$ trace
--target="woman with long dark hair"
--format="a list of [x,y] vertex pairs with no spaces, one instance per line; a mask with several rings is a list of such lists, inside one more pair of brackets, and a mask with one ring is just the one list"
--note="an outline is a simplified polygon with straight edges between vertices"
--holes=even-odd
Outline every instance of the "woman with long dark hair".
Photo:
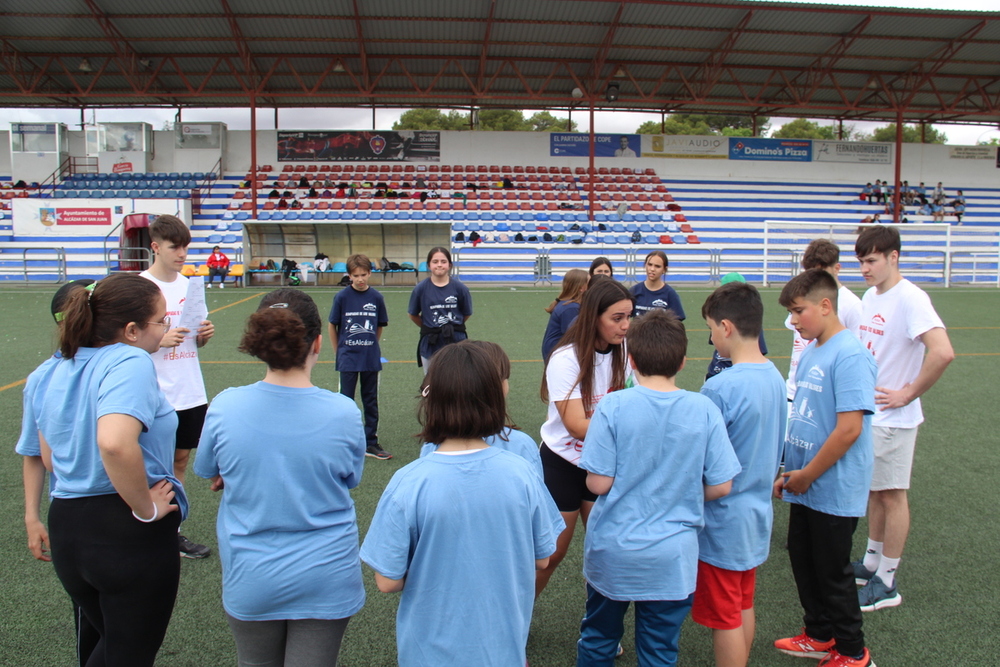
[[545,482],[566,524],[566,528],[559,536],[557,547],[546,568],[539,570],[536,580],[536,595],[544,589],[555,569],[567,553],[578,517],[585,525],[597,496],[586,487],[587,471],[578,467],[591,415],[596,405],[607,393],[624,388],[628,365],[624,342],[633,307],[633,297],[621,283],[609,278],[600,277],[592,280],[581,302],[579,315],[561,342],[562,346],[553,351],[547,362],[541,396],[548,405],[547,419],[541,428],[541,453]]

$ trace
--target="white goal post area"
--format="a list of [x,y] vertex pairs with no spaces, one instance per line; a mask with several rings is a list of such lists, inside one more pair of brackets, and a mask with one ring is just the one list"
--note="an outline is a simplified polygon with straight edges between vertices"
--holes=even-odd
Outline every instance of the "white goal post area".
[[[900,264],[903,275],[916,282],[938,283],[946,288],[953,283],[982,284],[1000,287],[1000,230],[986,227],[958,226],[947,223],[886,223],[878,223],[896,227],[900,231],[902,249]],[[768,286],[772,282],[782,283],[800,273],[802,254],[813,239],[826,238],[838,245],[841,251],[841,280],[848,284],[863,282],[854,250],[858,232],[871,223],[859,223],[765,220],[763,243],[763,285]]]

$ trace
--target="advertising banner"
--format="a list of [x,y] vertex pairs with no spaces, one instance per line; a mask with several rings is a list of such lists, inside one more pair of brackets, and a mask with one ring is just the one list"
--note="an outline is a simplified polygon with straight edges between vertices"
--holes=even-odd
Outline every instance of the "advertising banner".
[[996,154],[997,147],[993,146],[949,146],[949,159],[992,160]]
[[[633,158],[642,156],[642,149],[641,136],[632,134],[595,134],[595,157],[616,158]],[[590,135],[586,133],[560,133],[552,132],[550,136],[550,156],[561,157],[590,157]]]
[[794,161],[812,161],[812,141],[796,139],[774,139],[729,137],[729,159],[736,160]]
[[655,135],[641,135],[642,143],[642,157],[651,157],[681,159],[728,159],[728,139],[720,136]]
[[429,161],[436,162],[440,160],[440,131],[279,131],[277,135],[277,161],[282,162],[388,161],[404,161],[408,162]]
[[813,145],[813,161],[861,163],[872,164],[892,164],[894,160],[894,143],[858,142],[849,142],[814,140]]
[[[42,200],[31,198],[11,200],[11,215],[14,234],[29,237],[46,235],[55,238],[81,236],[104,236],[140,206],[141,212],[152,215],[166,214],[177,215],[183,220],[191,220],[191,200],[179,199],[74,199]],[[53,241],[53,245],[58,245],[58,241]]]

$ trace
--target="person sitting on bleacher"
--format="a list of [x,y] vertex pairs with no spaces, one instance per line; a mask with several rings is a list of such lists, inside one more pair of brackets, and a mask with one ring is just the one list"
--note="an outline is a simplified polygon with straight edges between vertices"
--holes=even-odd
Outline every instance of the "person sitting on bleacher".
[[230,262],[229,258],[221,251],[220,246],[217,245],[213,247],[212,253],[208,258],[206,262],[209,273],[209,278],[206,287],[211,288],[215,276],[219,276],[220,280],[219,285],[220,289],[224,288],[224,282],[229,270]]
[[872,203],[872,195],[873,191],[872,184],[869,182],[867,182],[861,193],[860,199],[866,201],[870,204]]
[[881,180],[877,179],[873,187],[873,191],[872,196],[869,200],[869,204],[873,201],[879,203],[884,203],[884,195]]

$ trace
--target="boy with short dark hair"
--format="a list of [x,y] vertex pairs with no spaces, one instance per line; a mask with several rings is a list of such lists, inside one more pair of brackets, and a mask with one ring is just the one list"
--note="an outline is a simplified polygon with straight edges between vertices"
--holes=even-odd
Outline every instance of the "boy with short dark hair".
[[871,355],[837,317],[838,282],[823,269],[810,269],[790,280],[783,289],[778,301],[792,314],[792,324],[804,339],[816,341],[804,349],[796,378],[796,389],[785,442],[785,472],[774,482],[774,495],[790,503],[788,542],[790,560],[804,614],[804,633],[775,641],[776,649],[793,656],[819,658],[823,667],[874,667],[862,633],[862,615],[855,589],[850,553],[857,521],[865,512],[872,469],[871,416],[875,409],[874,395],[876,368]]
[[371,263],[367,255],[355,254],[349,257],[346,264],[351,283],[335,296],[329,317],[330,338],[336,352],[336,369],[340,375],[340,393],[354,401],[357,383],[360,378],[367,447],[366,456],[382,460],[391,459],[392,455],[378,444],[377,430],[379,418],[378,399],[378,375],[382,368],[379,342],[383,327],[388,325],[387,310],[382,295],[368,284],[371,274]]
[[[191,234],[184,222],[172,215],[160,215],[148,226],[154,258],[152,266],[140,275],[157,284],[166,301],[168,318],[175,324],[164,334],[160,344],[160,350],[152,355],[160,387],[169,402],[177,412],[178,420],[174,466],[175,475],[183,484],[191,450],[198,446],[208,405],[207,396],[198,356],[198,349],[204,346],[214,334],[214,325],[205,319],[193,337],[189,328],[177,326],[181,321],[188,291],[189,279],[180,273],[186,260]],[[191,558],[204,558],[210,554],[210,549],[179,534],[179,548],[181,556]]]
[[705,526],[699,534],[698,580],[692,611],[693,621],[712,629],[717,667],[746,667],[754,636],[755,618],[753,605],[756,569],[768,558],[773,516],[771,493],[783,446],[787,408],[783,378],[774,365],[761,354],[758,338],[762,327],[764,306],[756,288],[746,283],[732,282],[717,289],[705,302],[701,311],[711,331],[711,340],[720,356],[732,359],[733,367],[707,380],[701,390],[721,411],[729,437],[742,469],[733,481],[732,491],[725,497],[705,503]]
[[[837,310],[838,318],[845,327],[857,336],[861,321],[861,300],[850,290],[838,281],[841,268],[839,247],[828,239],[816,239],[809,244],[803,254],[801,262],[802,268],[807,270],[816,268],[825,270],[837,279],[839,287],[838,292]],[[785,321],[785,326],[793,332],[793,345],[786,384],[788,402],[793,400],[796,386],[795,377],[800,357],[808,342],[802,339],[791,323],[790,314]]]
[[880,407],[872,418],[875,461],[868,504],[869,515],[867,552],[854,568],[857,583],[865,585],[858,593],[862,611],[868,611],[897,606],[902,602],[895,577],[909,531],[910,517],[907,497],[918,428],[923,421],[920,398],[941,376],[955,356],[943,322],[936,312],[927,293],[901,276],[899,269],[901,239],[896,227],[872,226],[859,233],[855,248],[868,289],[862,300],[862,321],[859,334],[862,343],[872,354],[878,367],[875,403]]
[[687,343],[684,327],[672,312],[656,309],[633,321],[628,334],[628,350],[638,386],[608,394],[598,403],[587,430],[580,466],[588,471],[587,486],[599,497],[591,513],[586,537],[584,567],[588,596],[578,647],[577,666],[611,665],[623,634],[623,618],[631,601],[635,603],[636,651],[639,664],[676,665],[680,628],[691,606],[697,575],[698,530],[704,523],[704,503],[726,495],[740,467],[718,408],[706,397],[677,388],[674,377],[683,366]]

